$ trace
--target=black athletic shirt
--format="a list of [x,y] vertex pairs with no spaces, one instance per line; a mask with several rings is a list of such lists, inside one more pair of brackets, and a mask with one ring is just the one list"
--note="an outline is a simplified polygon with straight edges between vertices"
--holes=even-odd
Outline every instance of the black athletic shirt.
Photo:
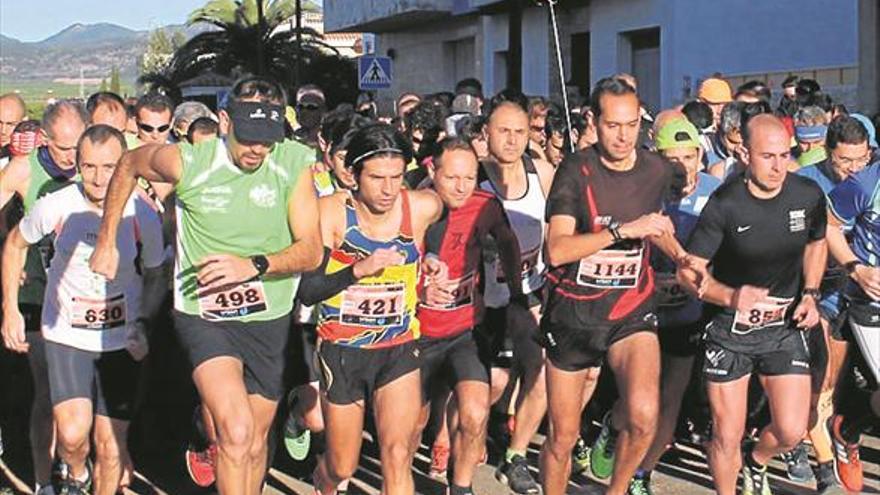
[[[682,169],[652,152],[638,149],[634,167],[626,171],[611,170],[602,164],[595,149],[589,148],[567,158],[556,172],[547,202],[546,219],[562,214],[576,219],[575,233],[600,233],[612,220],[624,223],[632,221],[644,215],[661,211],[664,200],[671,194],[680,193],[684,175]],[[653,307],[654,277],[649,263],[650,243],[629,239],[616,244],[584,259],[553,268],[547,275],[549,290],[544,319],[548,325],[579,330],[598,325],[611,325]]]
[[826,227],[826,203],[824,193],[812,179],[789,173],[784,181],[781,192],[771,199],[758,199],[749,192],[744,174],[740,174],[717,189],[705,207],[687,245],[687,251],[699,257],[710,260],[713,276],[722,283],[735,289],[745,284],[770,289],[769,296],[777,300],[739,315],[740,324],[734,322],[735,310],[706,304],[711,323],[707,328],[708,337],[714,341],[720,341],[747,348],[752,344],[772,339],[776,333],[791,328],[790,316],[796,306],[803,283],[803,254],[808,243],[824,238]]

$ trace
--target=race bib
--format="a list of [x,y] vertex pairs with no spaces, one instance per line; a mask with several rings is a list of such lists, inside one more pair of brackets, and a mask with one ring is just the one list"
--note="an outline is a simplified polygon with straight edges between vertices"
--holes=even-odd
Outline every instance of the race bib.
[[674,273],[656,273],[657,301],[658,306],[662,308],[678,308],[685,305],[689,301],[689,296],[677,281]]
[[627,289],[636,287],[639,279],[643,256],[643,249],[641,247],[630,250],[618,250],[604,249],[580,260],[577,275],[577,281],[578,285],[603,289]]
[[119,295],[110,299],[94,299],[78,297],[73,297],[70,315],[70,323],[73,328],[99,331],[124,326],[126,322],[126,304],[124,295]]
[[262,281],[256,281],[239,284],[223,290],[209,293],[199,296],[199,304],[200,314],[203,319],[213,321],[243,317],[268,310],[268,306]]
[[450,310],[473,304],[473,298],[477,280],[476,272],[471,272],[461,277],[449,281],[450,286],[455,288],[451,290],[454,299],[451,303],[446,305],[430,306],[434,309]]
[[742,311],[738,310],[735,314],[732,330],[733,333],[742,335],[780,325],[784,324],[786,311],[794,298],[789,298],[767,297],[767,298]]
[[355,325],[381,327],[400,324],[403,320],[405,305],[405,284],[401,283],[378,285],[354,285],[347,288],[343,293],[340,314],[340,323]]
[[[521,279],[525,282],[532,278],[536,273],[538,261],[540,254],[541,248],[540,246],[532,250],[521,254]],[[499,284],[507,284],[502,262],[498,257],[495,262],[496,282]]]

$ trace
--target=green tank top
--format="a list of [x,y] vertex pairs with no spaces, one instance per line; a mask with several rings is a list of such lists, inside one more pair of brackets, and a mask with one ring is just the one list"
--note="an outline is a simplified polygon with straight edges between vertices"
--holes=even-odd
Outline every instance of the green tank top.
[[197,263],[206,256],[214,254],[231,254],[244,257],[278,252],[288,247],[294,240],[288,224],[288,198],[300,177],[313,161],[311,149],[293,141],[279,143],[259,168],[253,171],[243,171],[230,160],[224,140],[213,139],[194,146],[187,143],[178,144],[183,167],[181,178],[176,185],[177,255],[175,266],[175,307],[178,311],[213,321],[265,321],[279,318],[291,312],[300,276],[267,277],[262,280],[245,283],[210,294],[198,294],[196,281]]
[[[25,264],[26,282],[19,290],[19,304],[28,304],[42,306],[47,281],[46,270],[52,255],[52,243],[50,239],[44,239],[28,248]],[[23,199],[22,197],[25,216],[30,212],[37,200],[68,185],[71,181],[53,179],[45,170],[37,158],[38,148],[28,155],[30,174],[29,186]]]

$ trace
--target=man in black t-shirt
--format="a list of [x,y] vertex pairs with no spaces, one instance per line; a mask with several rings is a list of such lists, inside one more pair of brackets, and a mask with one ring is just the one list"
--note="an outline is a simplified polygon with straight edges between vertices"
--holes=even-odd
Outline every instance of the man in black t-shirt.
[[[723,184],[709,200],[688,243],[687,250],[695,259],[692,265],[679,269],[679,280],[708,303],[704,371],[714,423],[708,456],[719,495],[734,495],[738,468],[741,462],[740,448],[745,422],[750,374],[758,373],[769,400],[772,422],[760,433],[758,442],[747,449],[743,470],[743,495],[767,493],[766,463],[774,456],[791,449],[802,439],[807,427],[810,401],[810,358],[804,333],[818,324],[817,296],[827,257],[825,196],[812,180],[786,172],[790,159],[790,135],[778,117],[759,114],[744,127],[746,171]],[[704,270],[711,263],[712,275]]]
[[657,155],[637,147],[640,123],[640,104],[634,89],[624,81],[612,78],[600,80],[590,99],[599,138],[598,144],[567,159],[558,169],[547,201],[547,255],[552,266],[548,277],[548,299],[542,323],[548,359],[546,365],[548,400],[551,425],[541,456],[544,495],[564,494],[571,465],[570,453],[578,438],[581,412],[595,385],[596,370],[606,358],[617,379],[622,399],[606,417],[603,432],[591,458],[594,474],[611,480],[607,494],[623,494],[652,440],[659,410],[659,354],[654,307],[654,275],[649,263],[651,242],[675,260],[685,253],[674,237],[671,221],[660,214],[663,200],[676,181],[675,169]]

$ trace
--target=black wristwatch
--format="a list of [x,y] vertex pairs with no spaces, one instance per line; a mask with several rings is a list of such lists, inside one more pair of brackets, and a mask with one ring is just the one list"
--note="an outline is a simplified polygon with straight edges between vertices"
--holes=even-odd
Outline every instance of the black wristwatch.
[[802,292],[802,297],[809,296],[813,297],[814,300],[817,301],[819,300],[821,296],[821,292],[819,289],[815,288],[805,288]]
[[613,220],[608,224],[607,228],[611,234],[615,242],[622,242],[623,238],[619,230],[621,226],[620,222]]
[[857,260],[853,260],[842,265],[846,273],[849,275],[853,274],[858,266],[862,264],[861,261]]
[[253,265],[258,272],[257,277],[265,275],[269,268],[269,262],[266,256],[262,255],[255,255],[250,258]]

